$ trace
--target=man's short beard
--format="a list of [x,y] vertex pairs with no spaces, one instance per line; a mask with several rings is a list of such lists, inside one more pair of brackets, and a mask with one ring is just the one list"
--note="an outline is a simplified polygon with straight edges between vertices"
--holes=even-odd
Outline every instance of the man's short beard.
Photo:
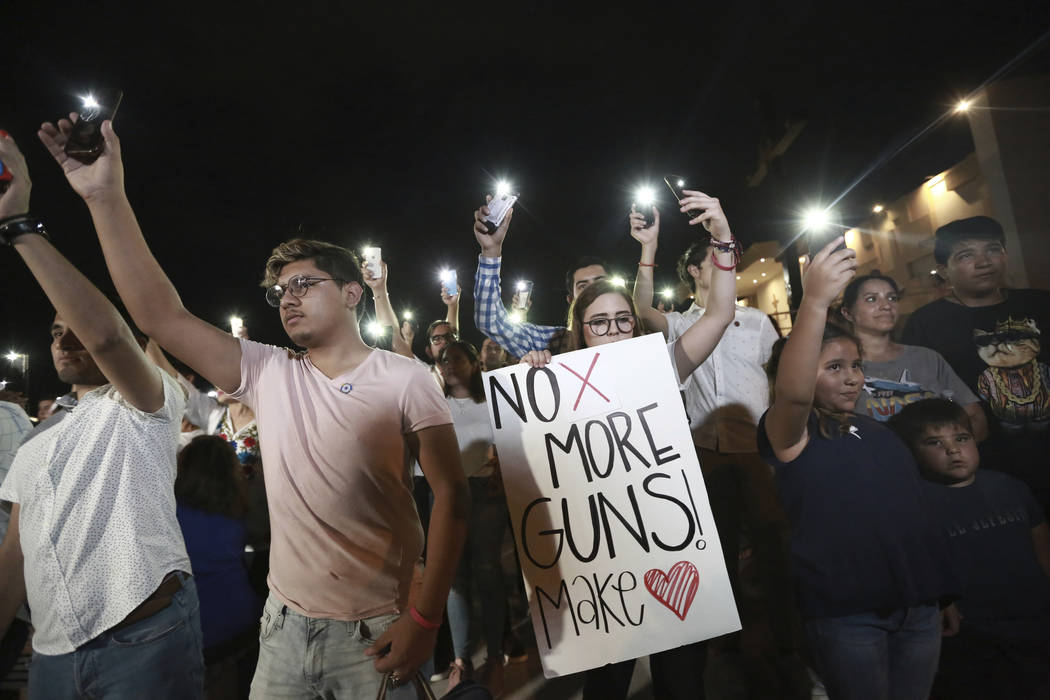
[[58,377],[61,382],[72,385],[95,386],[100,386],[109,382],[97,367],[93,367],[88,370],[82,371],[78,371],[68,367],[57,371]]

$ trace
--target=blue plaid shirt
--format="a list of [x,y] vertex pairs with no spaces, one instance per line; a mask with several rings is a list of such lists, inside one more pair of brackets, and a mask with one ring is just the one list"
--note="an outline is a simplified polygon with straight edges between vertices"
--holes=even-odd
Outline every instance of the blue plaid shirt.
[[543,350],[547,348],[553,335],[565,328],[558,326],[542,326],[526,322],[516,323],[510,320],[501,297],[500,276],[501,258],[488,258],[479,256],[479,263],[475,278],[474,299],[475,305],[475,326],[514,357],[520,357],[533,350]]

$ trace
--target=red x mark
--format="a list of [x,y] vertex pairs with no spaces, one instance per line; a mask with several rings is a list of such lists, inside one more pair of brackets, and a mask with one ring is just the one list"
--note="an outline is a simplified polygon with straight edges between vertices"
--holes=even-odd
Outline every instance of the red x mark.
[[576,410],[581,399],[583,393],[588,386],[596,393],[607,402],[611,400],[607,397],[595,386],[589,382],[589,378],[601,353],[596,353],[593,358],[589,368],[585,377],[581,375],[563,363],[559,362],[558,364],[580,379],[583,383],[572,410]]

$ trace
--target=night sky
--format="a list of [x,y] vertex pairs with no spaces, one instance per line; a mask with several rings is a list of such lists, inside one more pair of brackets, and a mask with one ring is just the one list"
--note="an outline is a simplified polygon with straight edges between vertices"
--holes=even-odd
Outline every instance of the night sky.
[[[428,320],[444,316],[436,273],[443,264],[457,269],[464,293],[461,317],[465,337],[479,342],[470,294],[478,249],[471,233],[472,214],[498,175],[510,178],[522,195],[504,250],[504,286],[523,276],[537,282],[531,321],[556,324],[565,314],[563,271],[580,254],[603,255],[617,272],[633,274],[638,245],[626,233],[633,187],[645,181],[658,184],[665,173],[681,173],[721,200],[736,234],[746,243],[792,236],[802,207],[836,198],[854,179],[976,87],[1050,28],[1050,3],[1007,1],[943,3],[939,9],[853,3],[639,3],[627,8],[578,3],[516,3],[456,12],[441,4],[343,3],[238,3],[236,12],[222,5],[82,3],[5,3],[0,18],[5,76],[0,92],[0,123],[26,152],[34,183],[32,211],[45,219],[58,247],[104,290],[112,290],[87,212],[34,134],[39,124],[77,107],[77,96],[94,87],[120,87],[126,94],[114,125],[123,144],[128,193],[150,245],[191,311],[221,326],[236,311],[259,341],[286,343],[280,323],[257,284],[272,246],[299,233],[354,247],[380,245],[389,264],[394,307]],[[864,179],[837,208],[846,220],[865,216],[874,201],[893,199],[973,149],[965,119],[951,119]],[[47,349],[51,307],[14,252],[5,251],[0,348],[30,352],[33,398],[60,392]],[[807,126],[759,187],[746,187],[763,139],[779,139],[786,122],[803,120]],[[695,237],[683,218],[667,213],[661,238],[657,282],[672,282],[674,257]],[[1045,44],[1008,75],[1046,72],[1050,68]],[[0,375],[20,384],[17,370],[4,364]]]

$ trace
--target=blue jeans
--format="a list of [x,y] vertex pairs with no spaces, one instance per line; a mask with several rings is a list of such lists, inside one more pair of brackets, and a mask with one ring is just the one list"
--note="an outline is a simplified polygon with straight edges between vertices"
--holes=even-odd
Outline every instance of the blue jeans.
[[501,561],[501,548],[509,517],[503,494],[491,492],[491,478],[471,477],[469,481],[472,496],[470,521],[466,545],[448,599],[448,618],[456,658],[470,660],[473,639],[471,633],[471,582],[476,581],[481,605],[482,627],[488,658],[503,660],[502,644],[507,605]]
[[59,655],[33,654],[29,669],[29,693],[31,699],[56,700],[83,698],[174,700],[203,698],[204,670],[198,599],[194,580],[181,572],[182,586],[168,607],[147,618],[115,631],[106,632],[70,653]]
[[865,613],[841,617],[809,619],[805,626],[817,667],[831,700],[925,700],[929,696],[937,668],[941,639],[939,611],[935,605],[921,605],[895,610],[887,614]]
[[[383,677],[374,668],[374,659],[364,653],[399,617],[392,613],[356,621],[346,621],[306,617],[288,608],[271,593],[264,606],[260,627],[260,655],[251,688],[251,699],[312,700],[319,698],[334,700],[375,700]],[[402,686],[389,692],[387,698],[412,697],[411,686]]]

